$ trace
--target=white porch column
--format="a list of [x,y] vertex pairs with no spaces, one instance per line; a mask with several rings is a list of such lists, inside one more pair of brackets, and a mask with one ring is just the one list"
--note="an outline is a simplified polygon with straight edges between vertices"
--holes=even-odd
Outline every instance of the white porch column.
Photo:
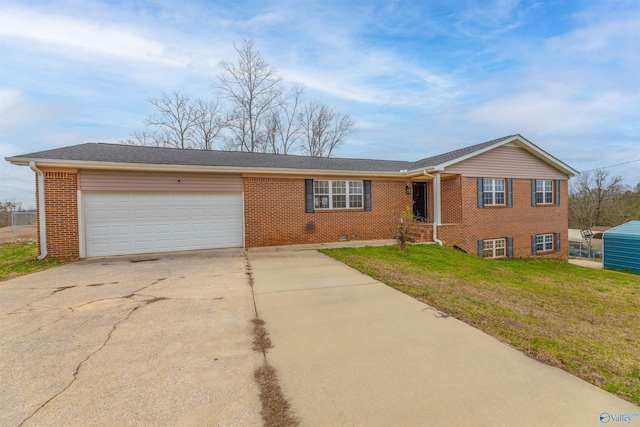
[[434,178],[434,225],[441,225],[441,178],[440,171],[433,172]]

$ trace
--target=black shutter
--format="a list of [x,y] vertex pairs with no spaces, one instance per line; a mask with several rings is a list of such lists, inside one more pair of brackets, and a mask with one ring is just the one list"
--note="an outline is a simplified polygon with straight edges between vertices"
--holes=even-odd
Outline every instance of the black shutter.
[[314,206],[314,196],[313,179],[305,179],[305,213],[312,213],[315,211]]
[[371,211],[372,209],[372,205],[371,184],[371,180],[365,180],[363,181],[364,193],[364,210],[367,211]]
[[478,240],[477,243],[477,256],[481,258],[483,258],[484,246],[484,240]]
[[555,247],[556,251],[560,251],[561,249],[561,236],[560,232],[556,232],[558,233],[555,233],[556,242],[555,243]]
[[531,202],[533,207],[537,206],[536,197],[536,193],[537,181],[536,179],[532,179],[531,182]]
[[507,205],[508,207],[512,207],[513,205],[513,195],[512,184],[512,180],[513,179],[509,178],[507,180]]
[[508,237],[507,240],[508,258],[512,258],[514,257],[513,246],[513,237]]
[[477,184],[478,204],[477,202],[478,208],[482,208],[484,207],[483,196],[483,187],[484,179],[479,177],[478,179],[477,177]]
[[536,236],[537,235],[532,235],[531,238],[531,242],[532,248],[531,248],[533,256],[534,255],[538,254],[537,253]]
[[560,206],[560,180],[555,180],[555,204],[558,206]]

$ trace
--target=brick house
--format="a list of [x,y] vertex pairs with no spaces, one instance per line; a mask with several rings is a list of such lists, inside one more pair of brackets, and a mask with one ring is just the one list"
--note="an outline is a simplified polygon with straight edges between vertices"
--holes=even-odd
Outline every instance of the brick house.
[[567,260],[568,236],[567,180],[578,172],[519,135],[512,135],[414,162],[314,157],[234,152],[189,150],[89,143],[7,158],[12,164],[30,166],[36,174],[40,256],[69,257],[90,257],[226,247],[251,247],[390,238],[404,208],[412,205],[416,219],[413,238],[417,241],[433,241],[487,258],[540,256]]

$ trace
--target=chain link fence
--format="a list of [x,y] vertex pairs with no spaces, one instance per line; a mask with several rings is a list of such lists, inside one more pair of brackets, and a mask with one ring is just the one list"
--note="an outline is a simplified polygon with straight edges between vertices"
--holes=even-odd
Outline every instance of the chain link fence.
[[37,215],[35,211],[14,211],[10,213],[11,220],[12,234],[12,242],[15,242],[15,232],[16,228],[29,225],[35,224],[37,220]]

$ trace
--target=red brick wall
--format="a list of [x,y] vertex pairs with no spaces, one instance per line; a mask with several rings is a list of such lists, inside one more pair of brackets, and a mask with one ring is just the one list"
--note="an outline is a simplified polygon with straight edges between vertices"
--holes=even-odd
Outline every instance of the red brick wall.
[[[47,248],[49,257],[79,257],[78,217],[77,202],[77,173],[48,171],[45,173],[45,204],[47,228]],[[39,209],[37,175],[36,176],[36,197],[37,209]],[[39,232],[39,220],[38,223],[38,242],[40,245]]]
[[[338,241],[338,237],[345,235],[350,240],[388,239],[392,237],[393,228],[398,222],[404,208],[412,204],[411,195],[407,195],[405,190],[406,181],[372,180],[372,211],[366,213],[363,209],[349,210],[317,211],[313,213],[305,213],[305,199],[304,178],[244,177],[246,247],[332,242]],[[350,178],[331,178],[348,180]]]
[[[372,212],[366,212],[362,209],[305,212],[304,178],[244,177],[246,247],[330,242],[338,241],[339,236],[346,236],[350,240],[390,239],[404,207],[412,205],[412,196],[405,193],[405,180],[372,179]],[[561,205],[531,207],[530,179],[513,179],[513,208],[493,207],[477,208],[477,180],[468,176],[442,180],[442,221],[451,224],[438,227],[438,237],[448,246],[457,246],[475,255],[477,251],[477,240],[504,237],[514,237],[514,257],[531,257],[531,234],[561,233],[561,251],[537,256],[568,259],[568,237],[567,180],[561,181]],[[48,171],[45,178],[48,254],[53,257],[78,257],[77,173]],[[433,203],[432,183],[429,183],[429,202],[431,219]]]
[[462,180],[461,176],[449,179],[443,179],[441,182],[441,222],[444,224],[456,224],[462,222]]
[[[560,206],[555,205],[531,207],[531,184],[529,179],[513,179],[513,207],[493,207],[477,208],[477,178],[461,177],[462,213],[462,224],[454,226],[441,226],[438,230],[438,236],[446,246],[457,246],[472,254],[477,254],[477,240],[494,238],[513,237],[514,247],[514,257],[519,258],[533,257],[531,250],[531,235],[561,232],[561,251],[536,255],[540,257],[556,258],[566,260],[568,256],[568,180],[561,180]],[[443,193],[443,206],[445,197]]]

